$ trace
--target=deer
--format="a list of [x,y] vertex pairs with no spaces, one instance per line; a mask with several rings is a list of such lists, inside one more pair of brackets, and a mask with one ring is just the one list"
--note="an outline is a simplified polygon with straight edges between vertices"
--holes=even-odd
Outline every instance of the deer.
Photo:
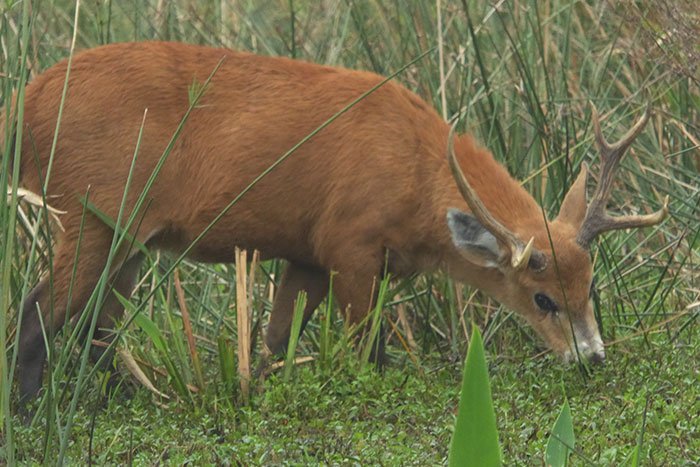
[[[285,351],[290,333],[294,302],[300,290],[308,293],[303,318],[304,325],[329,292],[329,277],[333,272],[332,293],[351,326],[363,323],[376,299],[376,282],[388,274],[393,278],[437,270],[488,295],[521,316],[563,361],[604,362],[605,352],[590,298],[593,266],[589,248],[596,237],[606,231],[654,226],[668,214],[668,199],[659,210],[649,214],[613,216],[605,212],[620,160],[650,118],[649,108],[620,141],[610,144],[604,139],[595,107],[591,116],[600,157],[600,172],[591,203],[587,203],[587,169],[585,163],[564,197],[557,217],[549,221],[536,201],[472,135],[460,134],[420,97],[392,79],[378,87],[384,78],[374,73],[205,46],[155,41],[111,44],[79,52],[73,57],[60,122],[59,115],[68,62],[63,60],[36,76],[25,88],[19,184],[32,192],[44,194],[62,214],[63,231],[56,234],[50,287],[47,273],[23,300],[19,325],[18,380],[20,401],[34,400],[40,389],[47,352],[43,336],[56,334],[68,318],[79,316],[106,265],[114,229],[85,206],[85,198],[112,220],[133,208],[187,110],[192,83],[208,82],[206,90],[192,109],[147,194],[147,205],[128,233],[144,247],[177,254],[189,248],[187,258],[202,262],[233,262],[235,247],[260,250],[262,258],[282,258],[286,263],[271,310],[263,345],[271,355]],[[107,338],[109,329],[124,311],[116,294],[129,298],[145,254],[131,244],[118,249],[109,268],[110,291],[101,305],[95,338]],[[191,244],[224,209],[251,182],[283,154],[358,97],[375,86],[375,90],[302,145],[227,210],[196,244]],[[59,124],[53,159],[49,156]]]

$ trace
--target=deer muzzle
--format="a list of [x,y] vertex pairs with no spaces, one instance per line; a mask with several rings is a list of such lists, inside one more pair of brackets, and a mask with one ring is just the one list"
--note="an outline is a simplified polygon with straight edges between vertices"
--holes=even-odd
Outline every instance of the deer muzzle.
[[575,324],[573,326],[575,337],[574,341],[570,343],[570,349],[564,352],[563,358],[567,363],[572,361],[585,360],[594,364],[602,364],[605,360],[605,354],[603,342],[597,327],[593,329],[584,325],[579,325]]

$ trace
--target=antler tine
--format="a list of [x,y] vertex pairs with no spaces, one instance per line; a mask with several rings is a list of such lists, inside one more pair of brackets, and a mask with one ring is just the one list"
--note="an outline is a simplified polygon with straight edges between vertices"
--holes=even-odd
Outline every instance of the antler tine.
[[665,196],[662,208],[650,214],[640,215],[633,215],[614,217],[604,214],[599,220],[599,226],[598,233],[611,230],[615,230],[631,228],[637,228],[651,226],[658,224],[665,218],[668,213],[669,209],[668,210],[669,197]]
[[631,129],[619,140],[611,145],[603,136],[600,125],[598,111],[592,103],[592,117],[596,142],[600,154],[601,164],[599,181],[591,205],[600,198],[603,204],[607,202],[614,178],[616,172],[618,168],[620,160],[634,140],[635,140],[644,128],[651,116],[651,106],[647,106],[643,115]]
[[516,269],[520,269],[526,267],[533,252],[532,244],[533,238],[526,245],[513,233],[497,220],[492,215],[484,205],[466,178],[457,160],[454,148],[455,126],[452,126],[448,137],[447,156],[451,171],[462,196],[467,203],[474,217],[490,232],[494,235],[498,241],[509,249],[511,253],[511,265]]
[[580,229],[577,240],[583,247],[588,247],[593,239],[599,234],[606,231],[655,225],[662,221],[668,213],[668,196],[664,202],[664,206],[659,210],[651,214],[613,217],[604,212],[610,195],[614,178],[619,166],[620,160],[634,140],[638,137],[650,118],[651,114],[651,107],[647,106],[643,115],[627,133],[618,141],[612,144],[608,143],[602,135],[597,109],[592,104],[592,117],[596,142],[599,149],[601,162],[599,180],[592,199],[587,209],[585,219]]

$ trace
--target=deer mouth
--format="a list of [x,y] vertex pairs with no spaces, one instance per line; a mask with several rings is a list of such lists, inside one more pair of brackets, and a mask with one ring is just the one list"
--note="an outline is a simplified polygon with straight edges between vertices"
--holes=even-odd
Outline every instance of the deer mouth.
[[594,364],[602,364],[605,360],[605,355],[604,346],[597,330],[591,337],[585,338],[583,336],[579,337],[577,332],[576,341],[572,342],[570,348],[565,351],[562,356],[563,360],[568,363],[584,360]]

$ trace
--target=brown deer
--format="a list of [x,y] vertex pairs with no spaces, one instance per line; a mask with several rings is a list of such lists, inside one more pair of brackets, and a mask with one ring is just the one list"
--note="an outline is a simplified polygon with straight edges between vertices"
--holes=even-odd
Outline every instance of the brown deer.
[[[568,360],[580,355],[602,362],[605,355],[589,297],[593,271],[588,247],[598,234],[608,230],[655,225],[666,216],[667,207],[648,215],[613,218],[604,213],[620,158],[646,124],[648,113],[616,144],[605,143],[596,112],[592,113],[596,138],[601,151],[601,172],[592,203],[586,204],[586,167],[569,189],[557,218],[547,222],[535,200],[469,135],[455,136],[446,122],[423,100],[397,83],[389,82],[376,90],[313,137],[242,197],[189,252],[196,261],[231,262],[235,247],[260,250],[265,258],[283,258],[289,263],[279,285],[264,342],[271,352],[283,351],[289,336],[293,302],[300,290],[308,291],[305,322],[328,292],[330,271],[336,271],[332,291],[351,323],[361,323],[374,301],[374,283],[386,270],[396,277],[422,271],[444,270],[454,278],[481,289],[525,318],[553,350]],[[124,204],[129,214],[188,108],[193,83],[203,83],[220,64],[190,115],[147,196],[147,205],[129,234],[148,247],[181,253],[242,189],[299,141],[383,79],[371,73],[179,43],[147,42],[114,44],[82,52],[73,58],[53,162],[49,164],[67,67],[65,60],[49,69],[28,84],[24,101],[21,184],[39,194],[48,177],[47,194],[64,213],[54,252],[51,291],[46,277],[33,289],[23,306],[19,345],[19,379],[21,400],[31,399],[39,389],[46,352],[41,323],[56,332],[67,318],[81,312],[106,263],[114,231],[91,210],[84,215],[84,196],[112,220],[117,218],[133,160],[133,176]],[[141,251],[122,247],[111,266],[113,290],[129,296],[142,259]],[[103,304],[99,327],[106,328],[123,310],[111,292]],[[143,119],[143,133],[136,158],[136,146]]]

